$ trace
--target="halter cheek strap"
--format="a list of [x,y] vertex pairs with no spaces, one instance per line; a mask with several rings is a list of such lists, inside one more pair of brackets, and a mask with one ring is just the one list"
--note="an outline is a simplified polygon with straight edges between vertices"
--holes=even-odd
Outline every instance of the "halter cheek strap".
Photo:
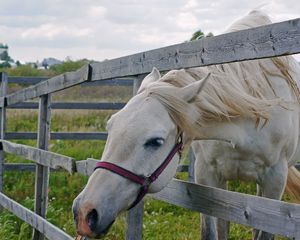
[[100,168],[108,170],[125,178],[140,185],[141,185],[141,187],[137,197],[133,203],[132,203],[128,209],[128,210],[132,208],[138,204],[148,192],[150,184],[154,182],[160,175],[168,165],[170,163],[174,156],[177,152],[181,155],[182,147],[183,146],[181,134],[177,143],[176,143],[166,158],[156,170],[149,176],[144,176],[138,175],[113,163],[103,161],[97,162],[96,166],[94,170]]

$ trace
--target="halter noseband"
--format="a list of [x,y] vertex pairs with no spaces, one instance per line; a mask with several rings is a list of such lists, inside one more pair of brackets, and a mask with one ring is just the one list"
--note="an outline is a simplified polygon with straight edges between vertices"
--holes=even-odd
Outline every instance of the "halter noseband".
[[182,147],[183,146],[182,139],[182,134],[180,134],[176,143],[166,158],[161,164],[150,176],[146,176],[138,175],[113,163],[103,161],[97,162],[96,166],[94,170],[95,170],[99,168],[105,169],[117,174],[138,184],[142,186],[141,187],[137,197],[133,203],[132,203],[128,209],[128,210],[132,208],[138,204],[148,192],[150,184],[154,182],[169,164],[177,152],[181,155]]

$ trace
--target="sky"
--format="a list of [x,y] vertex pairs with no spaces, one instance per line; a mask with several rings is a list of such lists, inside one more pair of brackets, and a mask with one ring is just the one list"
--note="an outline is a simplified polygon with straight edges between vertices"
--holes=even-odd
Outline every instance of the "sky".
[[234,21],[245,15],[253,9],[264,5],[263,10],[270,15],[274,22],[292,19],[300,17],[300,0],[275,0],[271,1],[245,0],[119,0],[1,0],[0,17],[0,42],[8,44],[11,57],[22,62],[41,61],[45,58],[52,57],[62,60],[68,58],[75,60],[86,58],[101,61],[161,47],[183,42],[191,37],[192,33],[199,29],[206,33],[211,32],[215,35],[220,34]]

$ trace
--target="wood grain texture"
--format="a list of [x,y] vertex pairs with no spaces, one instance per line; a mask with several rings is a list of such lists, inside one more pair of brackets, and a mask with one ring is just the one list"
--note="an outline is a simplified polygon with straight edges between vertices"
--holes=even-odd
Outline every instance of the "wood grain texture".
[[[84,82],[80,85],[83,86],[132,86],[133,84],[133,79],[131,78],[118,78],[116,79],[111,79],[98,81],[88,82]],[[33,85],[49,79],[49,77],[18,77],[10,76],[12,77],[8,77],[8,83],[12,83],[29,85]]]
[[300,19],[287,21],[273,24],[241,31],[229,33],[213,37],[203,38],[197,41],[188,42],[136,54],[98,63],[91,64],[92,68],[92,80],[112,78],[149,73],[154,66],[161,70],[170,70],[174,69],[187,68],[238,61],[279,56],[291,54],[295,54],[300,52]]
[[300,239],[300,206],[296,204],[291,204],[280,201],[254,196],[238,193],[196,184],[181,181],[173,179],[165,189],[158,193],[151,195],[154,198],[182,207],[196,211],[219,218],[245,225],[268,232],[285,236],[291,238]]
[[[6,122],[6,115],[5,98],[7,91],[7,74],[3,72],[1,72],[0,75],[0,96],[2,101],[3,101],[0,106],[0,139],[4,139],[5,138]],[[5,161],[4,152],[2,148],[0,148],[0,192],[2,192],[4,187],[4,165]],[[0,211],[1,213],[2,209],[0,206]]]
[[35,172],[36,168],[36,164],[24,163],[5,163],[4,166],[4,170],[7,171],[22,171],[22,172],[26,171]]
[[[35,172],[36,170],[36,164],[26,163],[5,163],[4,166],[4,170],[7,171],[20,171],[25,172],[23,171],[31,172]],[[61,168],[57,169],[50,169],[50,172],[65,171]]]
[[135,207],[131,209],[127,212],[126,227],[126,240],[138,240],[142,239],[143,218],[144,210],[144,200],[141,200]]
[[195,182],[195,170],[194,172],[196,158],[195,157],[194,152],[193,154],[192,148],[189,149],[189,153],[188,155],[189,161],[188,176],[189,182]]
[[[105,132],[52,132],[51,134],[50,132],[51,140],[106,140],[107,138],[107,133]],[[7,140],[18,139],[26,139],[30,140],[31,139],[37,139],[37,133],[31,132],[6,132],[6,138]]]
[[8,197],[2,193],[0,193],[0,205],[1,205],[8,210],[13,213],[18,217],[33,227],[37,229],[41,232],[50,240],[72,240],[73,238],[54,225],[46,221],[45,219],[26,208],[21,205]]
[[91,66],[87,65],[74,72],[69,72],[49,79],[27,88],[18,91],[7,96],[7,105],[11,105],[17,103],[23,102],[27,100],[42,96],[43,95],[51,93],[68,88],[89,80],[90,72],[90,67]]
[[76,170],[77,172],[86,176],[90,176],[94,171],[94,169],[96,166],[97,161],[101,161],[99,160],[93,159],[91,158],[86,159],[88,160],[76,161]]
[[[87,109],[100,110],[118,110],[122,109],[125,105],[127,103],[109,102],[104,102],[100,103],[96,102],[92,103],[86,102],[52,102],[51,107],[51,109],[83,109],[83,110]],[[9,109],[38,109],[38,105],[39,106],[37,102],[21,102],[23,103],[19,103],[8,106]],[[0,99],[0,105],[1,103],[1,97]]]
[[13,143],[5,140],[1,140],[1,142],[4,152],[15,154],[19,156],[24,157],[25,159],[33,161],[42,165],[45,166],[55,169],[61,168],[69,172],[69,173],[73,173],[76,169],[75,168],[75,161],[73,158],[40,149],[20,144]]
[[[41,165],[42,164],[36,163],[35,186],[35,194],[34,209],[35,213],[45,218],[47,210],[48,200],[49,173],[49,167]],[[37,148],[48,151],[48,145],[50,137],[50,127],[51,105],[51,95],[49,94],[40,96],[39,107],[38,129]],[[45,235],[36,229],[33,229],[33,240],[43,240]]]
[[[126,227],[126,240],[141,240],[142,238],[143,221],[144,207],[144,201],[140,201],[135,207],[131,209],[127,212]],[[145,77],[145,74],[141,74],[143,75],[138,75],[134,82],[133,87],[133,95],[134,97],[137,93],[139,88],[142,82]]]

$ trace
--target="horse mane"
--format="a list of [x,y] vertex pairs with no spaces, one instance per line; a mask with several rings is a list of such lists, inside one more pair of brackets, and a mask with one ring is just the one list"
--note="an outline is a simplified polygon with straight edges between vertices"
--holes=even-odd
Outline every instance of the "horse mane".
[[[294,63],[293,57],[276,57],[276,58],[239,62],[187,69],[177,70],[173,70],[164,75],[157,83],[147,86],[146,91],[161,102],[168,110],[170,115],[179,127],[180,125],[184,131],[191,136],[195,130],[195,125],[202,126],[212,121],[219,121],[228,120],[239,117],[250,118],[256,121],[257,127],[263,119],[263,125],[269,120],[270,114],[270,110],[275,106],[280,106],[284,108],[289,108],[291,102],[300,102],[300,91],[291,71],[292,67],[290,65]],[[192,83],[205,77],[209,72],[211,74],[203,89],[194,102],[196,104],[189,104],[180,99],[174,91],[174,87],[180,88]],[[263,13],[256,10],[251,13],[231,26],[228,31],[235,31],[245,29],[251,27],[255,27],[271,23],[270,19]],[[279,77],[284,81],[291,90],[292,94],[291,99],[283,99],[278,95],[272,84],[271,78],[275,76]]]

